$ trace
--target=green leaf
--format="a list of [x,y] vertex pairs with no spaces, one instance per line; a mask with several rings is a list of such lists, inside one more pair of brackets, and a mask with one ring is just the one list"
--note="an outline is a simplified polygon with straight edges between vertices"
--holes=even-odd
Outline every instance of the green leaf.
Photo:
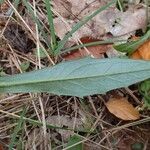
[[122,0],[117,0],[117,5],[116,5],[119,10],[123,12],[125,8],[124,3],[124,1]]
[[150,110],[150,78],[149,80],[145,80],[145,81],[141,83],[140,87],[140,91],[141,93],[144,97],[144,104],[146,108],[147,106]]
[[145,35],[138,40],[134,41],[132,41],[125,43],[117,45],[114,45],[114,48],[119,51],[121,52],[125,52],[130,54],[129,55],[131,54],[140,46],[146,41],[150,38],[150,29]]
[[51,8],[51,3],[50,5],[51,1],[52,0],[45,0],[45,4],[47,12],[48,23],[49,23],[51,33],[52,43],[52,47],[53,53],[55,48],[57,46],[57,42],[55,32],[53,18],[53,16]]
[[116,88],[125,87],[135,83],[150,78],[150,62],[148,61],[139,60],[121,59],[117,58],[113,59],[97,59],[87,58],[84,59],[73,61],[64,62],[52,67],[39,70],[28,73],[25,73],[17,75],[2,77],[0,77],[0,92],[18,93],[23,92],[47,92],[59,95],[68,95],[77,96],[81,97],[94,94],[103,93]]
[[[49,33],[44,31],[46,30],[45,29],[40,19],[35,15],[32,5],[31,6],[30,1],[26,0],[22,0],[22,1],[28,12],[32,18],[34,22],[35,22],[38,27],[38,29],[40,33],[41,34],[40,39],[43,39],[46,44],[46,47],[47,45],[49,49],[52,49],[51,46],[50,42],[47,37]],[[43,50],[44,54],[46,50]]]
[[0,76],[5,76],[6,74],[3,69],[4,68],[0,67]]
[[12,150],[15,145],[17,145],[18,140],[17,142],[17,136],[19,132],[23,129],[24,122],[23,117],[24,117],[26,112],[26,108],[23,108],[23,110],[20,118],[17,125],[14,130],[13,132],[9,146],[9,150]]
[[62,51],[61,51],[60,55],[61,54],[68,52],[71,52],[72,51],[80,48],[93,46],[107,44],[112,44],[116,42],[122,42],[126,40],[118,40],[118,38],[110,38],[112,39],[108,39],[104,41],[99,41],[86,43],[84,44],[80,44],[66,49]]
[[20,67],[23,72],[25,72],[30,66],[30,62],[29,61],[25,61],[21,63]]
[[135,142],[135,143],[131,145],[131,150],[143,150],[144,148],[144,144],[140,142]]
[[4,1],[5,0],[0,0],[0,4],[2,4]]
[[[47,56],[42,48],[39,48],[40,58],[42,59],[47,57]],[[38,51],[36,51],[38,50],[34,51],[35,55],[38,56]]]
[[[67,145],[66,149],[69,150],[83,150],[83,143],[81,142],[82,140],[82,138],[76,135],[74,135],[71,137],[70,138]],[[82,143],[79,143],[80,142]],[[78,143],[80,144],[77,144]]]

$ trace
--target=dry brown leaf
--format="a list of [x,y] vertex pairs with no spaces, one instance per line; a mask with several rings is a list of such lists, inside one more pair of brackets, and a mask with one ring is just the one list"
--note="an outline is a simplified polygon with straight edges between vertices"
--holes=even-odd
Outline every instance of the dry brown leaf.
[[140,118],[140,116],[139,112],[132,106],[133,105],[129,103],[126,98],[117,99],[113,98],[111,99],[106,103],[106,107],[107,107],[109,111],[117,117],[123,120],[136,120]]
[[150,60],[150,40],[146,42],[141,46],[139,47],[138,51],[140,55],[142,58],[142,59],[146,60]]
[[150,40],[148,41],[147,41],[136,50],[131,56],[131,58],[136,59],[150,60]]
[[[117,9],[116,9],[115,5],[112,5],[112,6],[105,10],[100,13],[93,18],[86,24],[77,31],[76,30],[76,34],[73,34],[73,38],[79,38],[79,39],[83,37],[88,36],[98,39],[100,39],[108,33],[110,33],[114,36],[122,36],[126,34],[132,33],[133,34],[137,29],[141,29],[145,28],[146,24],[146,14],[145,7],[141,5],[138,5],[130,6],[128,10],[124,12],[122,12]],[[64,35],[70,31],[69,28],[71,28],[80,20],[84,17],[87,16],[96,10],[103,6],[107,4],[110,0],[105,0],[101,1],[95,0],[82,0],[82,4],[80,0],[57,0],[53,1],[53,5],[54,11],[59,13],[62,17],[58,16],[54,19],[54,23],[57,36],[61,39],[65,36]]]
[[138,29],[142,29],[142,28],[146,27],[146,16],[145,18],[146,13],[145,8],[140,5],[136,5],[132,7],[131,7],[125,12],[117,12],[114,17],[116,22],[114,25],[114,27],[110,27],[110,32],[111,32],[113,36],[121,36],[132,32]]
[[56,136],[52,134],[54,133],[50,134],[49,133],[48,131],[45,136],[43,133],[43,129],[41,128],[36,127],[32,129],[28,134],[28,138],[26,140],[25,145],[25,149],[29,149],[29,150],[33,149],[33,144],[36,150],[37,149],[41,149],[39,150],[45,149],[49,149],[49,143],[51,142],[51,138],[54,139],[55,137]]
[[[83,48],[79,50],[79,49],[73,51],[67,54],[63,57],[65,60],[72,60],[81,58],[85,57],[89,55],[94,57],[95,58],[100,58],[102,55],[103,54],[107,51],[110,45],[95,45],[97,46],[85,47],[89,50],[87,51]],[[85,37],[80,39],[83,44],[93,42],[98,41],[97,39],[93,39],[89,37]]]
[[[49,122],[50,124],[55,126],[56,125],[60,127],[64,127],[63,126],[70,128],[73,128],[73,125],[75,125],[75,128],[82,129],[84,124],[84,121],[86,121],[81,119],[83,118],[78,117],[80,118],[74,118],[76,117],[69,118],[71,117],[67,115],[63,115],[59,116],[55,115],[56,116],[50,116],[46,119],[48,124]],[[58,133],[60,133],[63,138],[63,139],[67,141],[68,138],[73,135],[73,131],[69,130],[56,129]]]
[[70,16],[71,8],[71,4],[72,3],[68,2],[68,0],[53,0],[52,2],[53,8],[56,12],[60,14],[62,17],[67,18]]
[[[53,139],[57,141],[54,142],[59,142],[56,139],[59,138],[59,139],[62,138],[64,142],[68,141],[68,138],[74,134],[74,131],[68,130],[56,129],[56,131],[52,131],[50,135],[48,131],[46,134],[46,136],[44,136],[42,128],[34,128],[34,129],[30,131],[26,144],[27,149],[32,149],[33,145],[37,146],[34,148],[37,149],[48,149],[50,141],[51,143],[51,139]],[[64,127],[72,129],[75,127],[75,129],[77,129],[82,130],[84,126],[86,120],[83,119],[85,118],[79,117],[80,118],[71,117],[67,115],[63,115],[59,116],[57,115],[53,115],[55,116],[49,116],[46,118],[46,122],[52,125],[60,127]],[[45,145],[45,140],[46,142],[46,148],[44,147]],[[59,135],[59,137],[55,137]]]

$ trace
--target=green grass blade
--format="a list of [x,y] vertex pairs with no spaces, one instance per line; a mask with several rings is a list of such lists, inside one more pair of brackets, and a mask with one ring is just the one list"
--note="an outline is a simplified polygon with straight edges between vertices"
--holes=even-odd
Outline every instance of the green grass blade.
[[57,42],[55,32],[53,20],[53,16],[51,8],[51,3],[50,5],[51,0],[45,0],[45,4],[47,12],[48,20],[50,28],[51,35],[52,39],[52,47],[53,53],[57,45]]
[[0,4],[2,4],[4,1],[5,0],[0,0]]
[[[42,127],[43,125],[43,123],[37,120],[35,120],[30,118],[24,117],[14,114],[12,114],[2,110],[0,110],[0,114],[1,113],[8,115],[10,118],[21,119],[22,117],[23,121],[24,121],[29,123],[33,125],[34,126]],[[52,125],[48,123],[46,123],[46,127],[49,129],[59,129],[73,131],[78,132],[93,133],[97,133],[95,132],[84,129],[74,129],[66,127],[61,127],[56,125]]]
[[14,6],[17,10],[17,8],[19,4],[20,0],[15,0],[14,2]]
[[120,11],[123,12],[124,10],[123,4],[123,0],[117,0],[117,4]]
[[68,48],[62,51],[61,51],[60,55],[61,54],[72,51],[76,49],[83,48],[84,47],[88,47],[100,45],[107,44],[112,44],[116,42],[123,42],[127,40],[110,39],[103,41],[99,41],[93,42],[82,44],[75,46],[74,46],[70,48]]
[[33,10],[28,1],[27,3],[27,0],[23,0],[23,3],[29,12],[32,17],[33,21],[37,24],[38,28],[41,33],[44,40],[45,40],[46,44],[51,51],[52,49],[52,48],[50,44],[49,45],[50,41],[47,40],[47,34],[46,34],[40,21],[35,15]]
[[15,143],[17,143],[16,139],[18,134],[23,128],[24,118],[23,120],[24,115],[25,117],[26,109],[24,108],[21,115],[17,125],[15,128],[13,133],[12,136],[9,146],[9,150],[12,150],[15,145],[18,145]]
[[87,16],[77,23],[68,34],[66,34],[62,40],[58,43],[58,46],[56,50],[55,51],[55,55],[58,55],[59,54],[61,49],[62,49],[66,42],[72,35],[74,33],[85,24],[95,16],[104,10],[111,6],[111,5],[116,3],[116,0],[112,0],[111,2],[104,6],[100,8],[91,14],[92,15]]
[[68,140],[67,147],[64,149],[69,150],[83,150],[83,147],[82,138],[76,135],[72,135],[74,136],[70,137],[69,142]]

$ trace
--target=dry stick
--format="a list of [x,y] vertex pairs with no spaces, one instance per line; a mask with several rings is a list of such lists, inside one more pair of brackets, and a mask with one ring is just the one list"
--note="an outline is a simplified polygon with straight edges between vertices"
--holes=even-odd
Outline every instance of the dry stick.
[[129,127],[133,126],[144,123],[149,122],[150,122],[150,117],[148,117],[143,119],[130,123],[120,126],[110,129],[104,131],[108,131],[111,132],[115,130],[119,130]]
[[[49,34],[50,35],[50,31],[43,20],[42,19],[40,20],[40,16],[41,16],[41,18],[43,17],[44,19],[47,19],[47,17],[45,16],[44,12],[41,10],[40,6],[38,7],[38,10],[37,13],[39,17],[38,18],[39,18],[39,20],[42,23],[43,26]],[[31,7],[32,7],[32,4]],[[43,16],[42,15],[43,15]],[[43,22],[42,22],[43,21]]]
[[133,93],[129,88],[125,88],[125,89],[127,92],[134,100],[137,104],[141,105],[141,102],[139,100]]
[[[61,122],[60,118],[61,118],[59,106],[57,96],[56,99],[56,107],[57,111],[58,121],[59,126],[61,126]],[[64,139],[62,137],[62,143],[64,143]]]
[[[35,63],[33,59],[32,61],[30,57],[30,59],[25,57],[27,57],[27,56],[23,54],[21,54],[25,56],[18,55],[20,54],[15,53],[16,56],[28,61],[33,64],[36,65],[37,65],[36,61]],[[13,54],[12,52],[3,48],[0,48],[0,51],[2,51]],[[44,67],[42,64],[41,67]],[[18,51],[18,53],[19,53],[19,52]]]
[[9,97],[1,99],[0,98],[0,103],[4,102],[5,101],[11,100],[15,98],[19,98],[17,97],[24,95],[22,94],[16,94],[18,95],[13,95]]
[[[11,46],[8,44],[9,47],[12,53],[13,57],[11,58],[14,63],[16,67],[20,72],[21,74],[22,72],[22,71],[20,67],[20,65],[18,61],[16,61],[17,59],[15,54]],[[15,59],[16,59],[16,60],[15,61]]]
[[73,128],[74,130],[76,126],[77,116],[78,112],[77,111],[77,103],[76,99],[77,101],[76,97],[74,97],[74,101],[75,111],[74,109],[75,113],[75,118],[73,124]]
[[[37,40],[35,35],[34,34],[34,33],[27,24],[21,16],[16,9],[11,3],[9,0],[7,0],[9,4],[13,9],[16,14],[26,27],[30,32],[35,40]],[[54,66],[55,64],[51,58],[48,53],[45,49],[41,43],[42,42],[39,42],[41,49],[42,47],[49,60]]]
[[[44,146],[46,149],[46,129],[47,131],[46,123],[45,114],[43,105],[42,100],[40,95],[39,94],[39,98],[38,98],[41,109],[42,115],[43,130],[44,136]],[[37,47],[38,59],[38,64],[40,70],[41,68],[41,64],[40,51],[40,47],[39,42],[40,44],[39,36],[38,27],[36,23],[35,22],[36,31],[36,35],[37,45],[36,43]],[[37,16],[37,12],[36,7],[35,0],[33,0],[34,15]]]
[[[110,147],[111,148],[112,148],[111,144],[108,138],[107,139],[108,143]],[[101,114],[99,114],[99,116],[102,116],[102,113],[104,110],[104,108],[101,112]],[[100,125],[103,130],[103,128],[102,123],[101,125]],[[106,133],[105,134],[104,132],[105,136],[107,136]],[[94,106],[92,107],[96,108]],[[98,117],[98,114],[96,116]],[[91,104],[93,105],[95,104]],[[96,111],[96,109],[94,110]],[[96,112],[96,113],[97,113],[98,112]],[[99,121],[100,121],[100,120],[99,119]],[[95,127],[96,129],[96,126]],[[100,145],[100,142],[99,143]]]
[[98,122],[99,122],[101,117],[102,117],[101,114],[97,117],[97,118],[95,122],[92,126],[89,133],[88,133],[86,137],[89,137],[91,131],[94,131]]
[[[106,137],[108,144],[110,149],[112,149],[112,144],[109,139],[109,137],[107,137],[107,133],[105,131],[104,133],[104,139]],[[104,129],[103,125],[103,121],[100,125],[102,130]],[[105,106],[104,106],[101,112],[104,112],[106,110]],[[99,144],[101,143],[100,141]]]
[[144,144],[144,146],[143,150],[147,150],[148,148],[149,139],[148,138]]
[[[15,101],[12,99],[16,97],[16,98],[20,98],[18,97],[23,96],[23,94],[17,94],[19,95],[14,95],[7,98],[5,98],[1,100],[0,101],[1,104],[5,104],[9,102],[6,101],[10,100]],[[28,97],[30,98],[24,98],[19,100],[17,99],[17,102],[22,102],[22,101],[26,103],[28,102],[32,102],[30,101],[33,100],[37,100],[37,98],[32,98]],[[27,101],[27,102],[26,102],[26,101]]]
[[[75,133],[75,135],[79,136],[79,137],[83,138],[83,140],[76,143],[70,146],[68,146],[68,147],[63,149],[63,150],[67,150],[77,145],[85,142],[88,141],[100,147],[104,148],[108,150],[111,150],[107,147],[102,145],[95,142],[91,140],[86,138],[86,137],[79,135]],[[94,134],[93,138],[95,136]]]
[[[0,35],[0,39],[2,37],[9,22],[11,17],[12,17],[13,13],[13,11],[9,16],[9,17],[2,31]],[[8,12],[10,10],[9,8]]]
[[[18,108],[17,107],[9,109],[10,110],[2,111],[4,110],[0,110],[1,113],[1,111],[5,112],[5,115],[1,116],[0,119],[2,119],[8,116],[9,116],[9,113],[10,115],[12,111],[15,111],[15,113],[20,113],[22,111],[21,107],[22,109],[23,105],[19,106],[17,106],[21,109],[17,110],[14,110]],[[17,117],[20,118],[20,116]]]
[[[41,10],[40,6],[39,7],[37,7],[36,12],[37,13],[37,17],[41,23],[44,28],[46,29],[47,33],[49,33],[50,36],[50,31],[47,26],[44,24],[44,21],[42,22],[42,18],[47,19],[47,16],[45,16],[45,14],[42,12],[42,10]],[[33,6],[31,4],[29,4],[31,8],[34,9]],[[44,42],[45,40],[43,37],[41,37]],[[43,15],[43,16],[42,16]],[[41,18],[40,17],[41,17]],[[40,20],[41,19],[41,20]]]
[[[37,117],[40,122],[41,122],[41,119],[37,109],[35,103],[33,99],[31,99],[33,107],[35,111]],[[33,96],[31,95],[30,95],[31,97]]]
[[39,97],[39,103],[41,108],[42,116],[43,130],[44,135],[44,139],[45,149],[46,147],[46,137],[47,135],[46,132],[47,134],[46,129],[47,131],[46,123],[45,114],[43,105],[42,100],[40,95]]
[[90,95],[89,97],[88,95],[89,101],[93,109],[96,116],[97,117],[98,117],[98,113],[97,112],[94,104]]
[[58,101],[57,97],[56,100],[56,107],[57,111],[58,121],[59,126],[61,126],[61,121],[60,120],[61,116],[60,115],[60,111]]
[[7,130],[12,128],[16,126],[18,124],[16,123],[12,123],[14,124],[10,124],[4,127],[0,128],[0,134],[2,134],[2,132],[7,132]]
[[[90,134],[89,134],[85,137],[81,136],[77,134],[79,136],[83,138],[85,140],[83,140],[68,147],[63,149],[64,150],[66,150],[72,147],[84,142],[89,141],[93,143],[98,146],[102,147],[106,149],[110,149],[102,145],[90,140],[91,139],[86,139],[88,138]],[[101,121],[100,117],[101,119],[101,115],[99,115],[96,121],[92,127],[91,128],[89,132],[93,130],[98,122],[99,122],[100,119]]]
[[[8,45],[11,51],[12,51],[12,55],[14,56],[14,58],[12,58],[12,60],[16,66],[19,71],[22,73],[22,71],[19,64],[18,61],[15,61],[16,58],[16,56],[12,48],[11,48],[11,46],[8,44]],[[0,34],[0,39],[3,36],[4,33],[10,20],[10,19],[13,14],[12,12],[11,15],[9,17],[4,27],[1,34]],[[15,58],[15,59],[14,58]]]
[[[14,117],[20,119],[20,116],[15,114],[16,113],[18,113],[23,110],[16,111],[15,113],[11,113],[0,109],[0,113],[6,114],[8,117]],[[39,124],[37,125],[42,126],[42,122],[37,121],[26,117],[23,117],[22,119],[32,124]],[[72,131],[74,130],[67,128],[68,129],[64,128],[63,128],[56,126],[54,126],[50,124],[47,124],[47,126],[49,126],[51,128],[60,129],[65,130]]]
[[[95,116],[90,114],[89,112],[85,111],[83,112],[85,113],[91,117],[95,118],[96,120],[96,117]],[[105,124],[110,126],[112,125],[108,123],[101,119],[98,121],[100,121]]]
[[[98,114],[95,107],[93,102],[90,96],[89,97],[89,102],[90,102],[95,113],[96,117],[102,116],[102,114],[99,114],[98,116]],[[100,118],[99,121],[101,120]],[[96,124],[95,127],[96,129]],[[103,112],[102,110],[101,112]]]
[[10,16],[7,21],[0,35],[0,37],[1,39],[5,31],[10,20],[11,16]]
[[107,136],[102,139],[100,143],[111,135],[112,135],[116,133],[122,129],[123,129],[133,126],[143,123],[150,122],[150,117],[146,118],[145,118],[141,120],[135,121],[136,122],[126,124],[121,126],[106,130],[103,130],[103,132],[108,132]]
[[[4,28],[3,29],[1,34],[0,35],[0,39],[2,37],[5,30],[8,24],[13,13],[9,16],[9,18],[6,23]],[[28,59],[29,58],[24,58],[23,56],[16,54],[14,55],[18,55],[18,57],[22,58],[30,62],[31,62],[36,65],[37,64],[33,61]],[[14,54],[14,50],[11,48],[10,48],[12,52],[13,56]],[[0,50],[0,51],[3,50],[1,47]],[[40,66],[45,67],[43,65]],[[9,50],[8,52],[10,52]],[[4,39],[5,39],[5,38],[4,37]],[[10,46],[9,45],[9,47],[10,47]],[[6,51],[7,51],[8,50],[6,50]],[[20,70],[20,69],[19,68],[19,70]],[[4,51],[5,51],[5,50],[4,50]]]
[[11,68],[11,71],[12,75],[15,71],[14,70],[13,64],[10,53],[8,57],[9,58],[7,58],[9,62],[9,66],[7,66]]
[[[36,36],[36,42],[37,52],[38,56],[37,54],[38,58],[38,63],[39,69],[41,69],[41,65],[40,52],[40,47],[39,43],[40,43],[39,37],[39,33],[37,24],[35,22]],[[34,15],[37,16],[36,7],[35,0],[33,0],[33,4],[34,8],[33,6],[34,11]]]

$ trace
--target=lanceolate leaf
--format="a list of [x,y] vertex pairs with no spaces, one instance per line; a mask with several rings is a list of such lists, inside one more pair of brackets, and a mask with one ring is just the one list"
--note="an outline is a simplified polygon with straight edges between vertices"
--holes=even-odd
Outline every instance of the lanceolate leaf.
[[87,58],[79,60],[75,61],[72,61],[61,63],[53,67],[40,70],[28,73],[25,73],[17,75],[5,77],[0,77],[0,92],[8,92],[12,93],[21,92],[47,92],[56,94],[61,95],[83,96],[101,93],[104,93],[110,90],[122,87],[125,87],[137,82],[150,78],[150,62],[148,61],[124,59],[97,59]]

